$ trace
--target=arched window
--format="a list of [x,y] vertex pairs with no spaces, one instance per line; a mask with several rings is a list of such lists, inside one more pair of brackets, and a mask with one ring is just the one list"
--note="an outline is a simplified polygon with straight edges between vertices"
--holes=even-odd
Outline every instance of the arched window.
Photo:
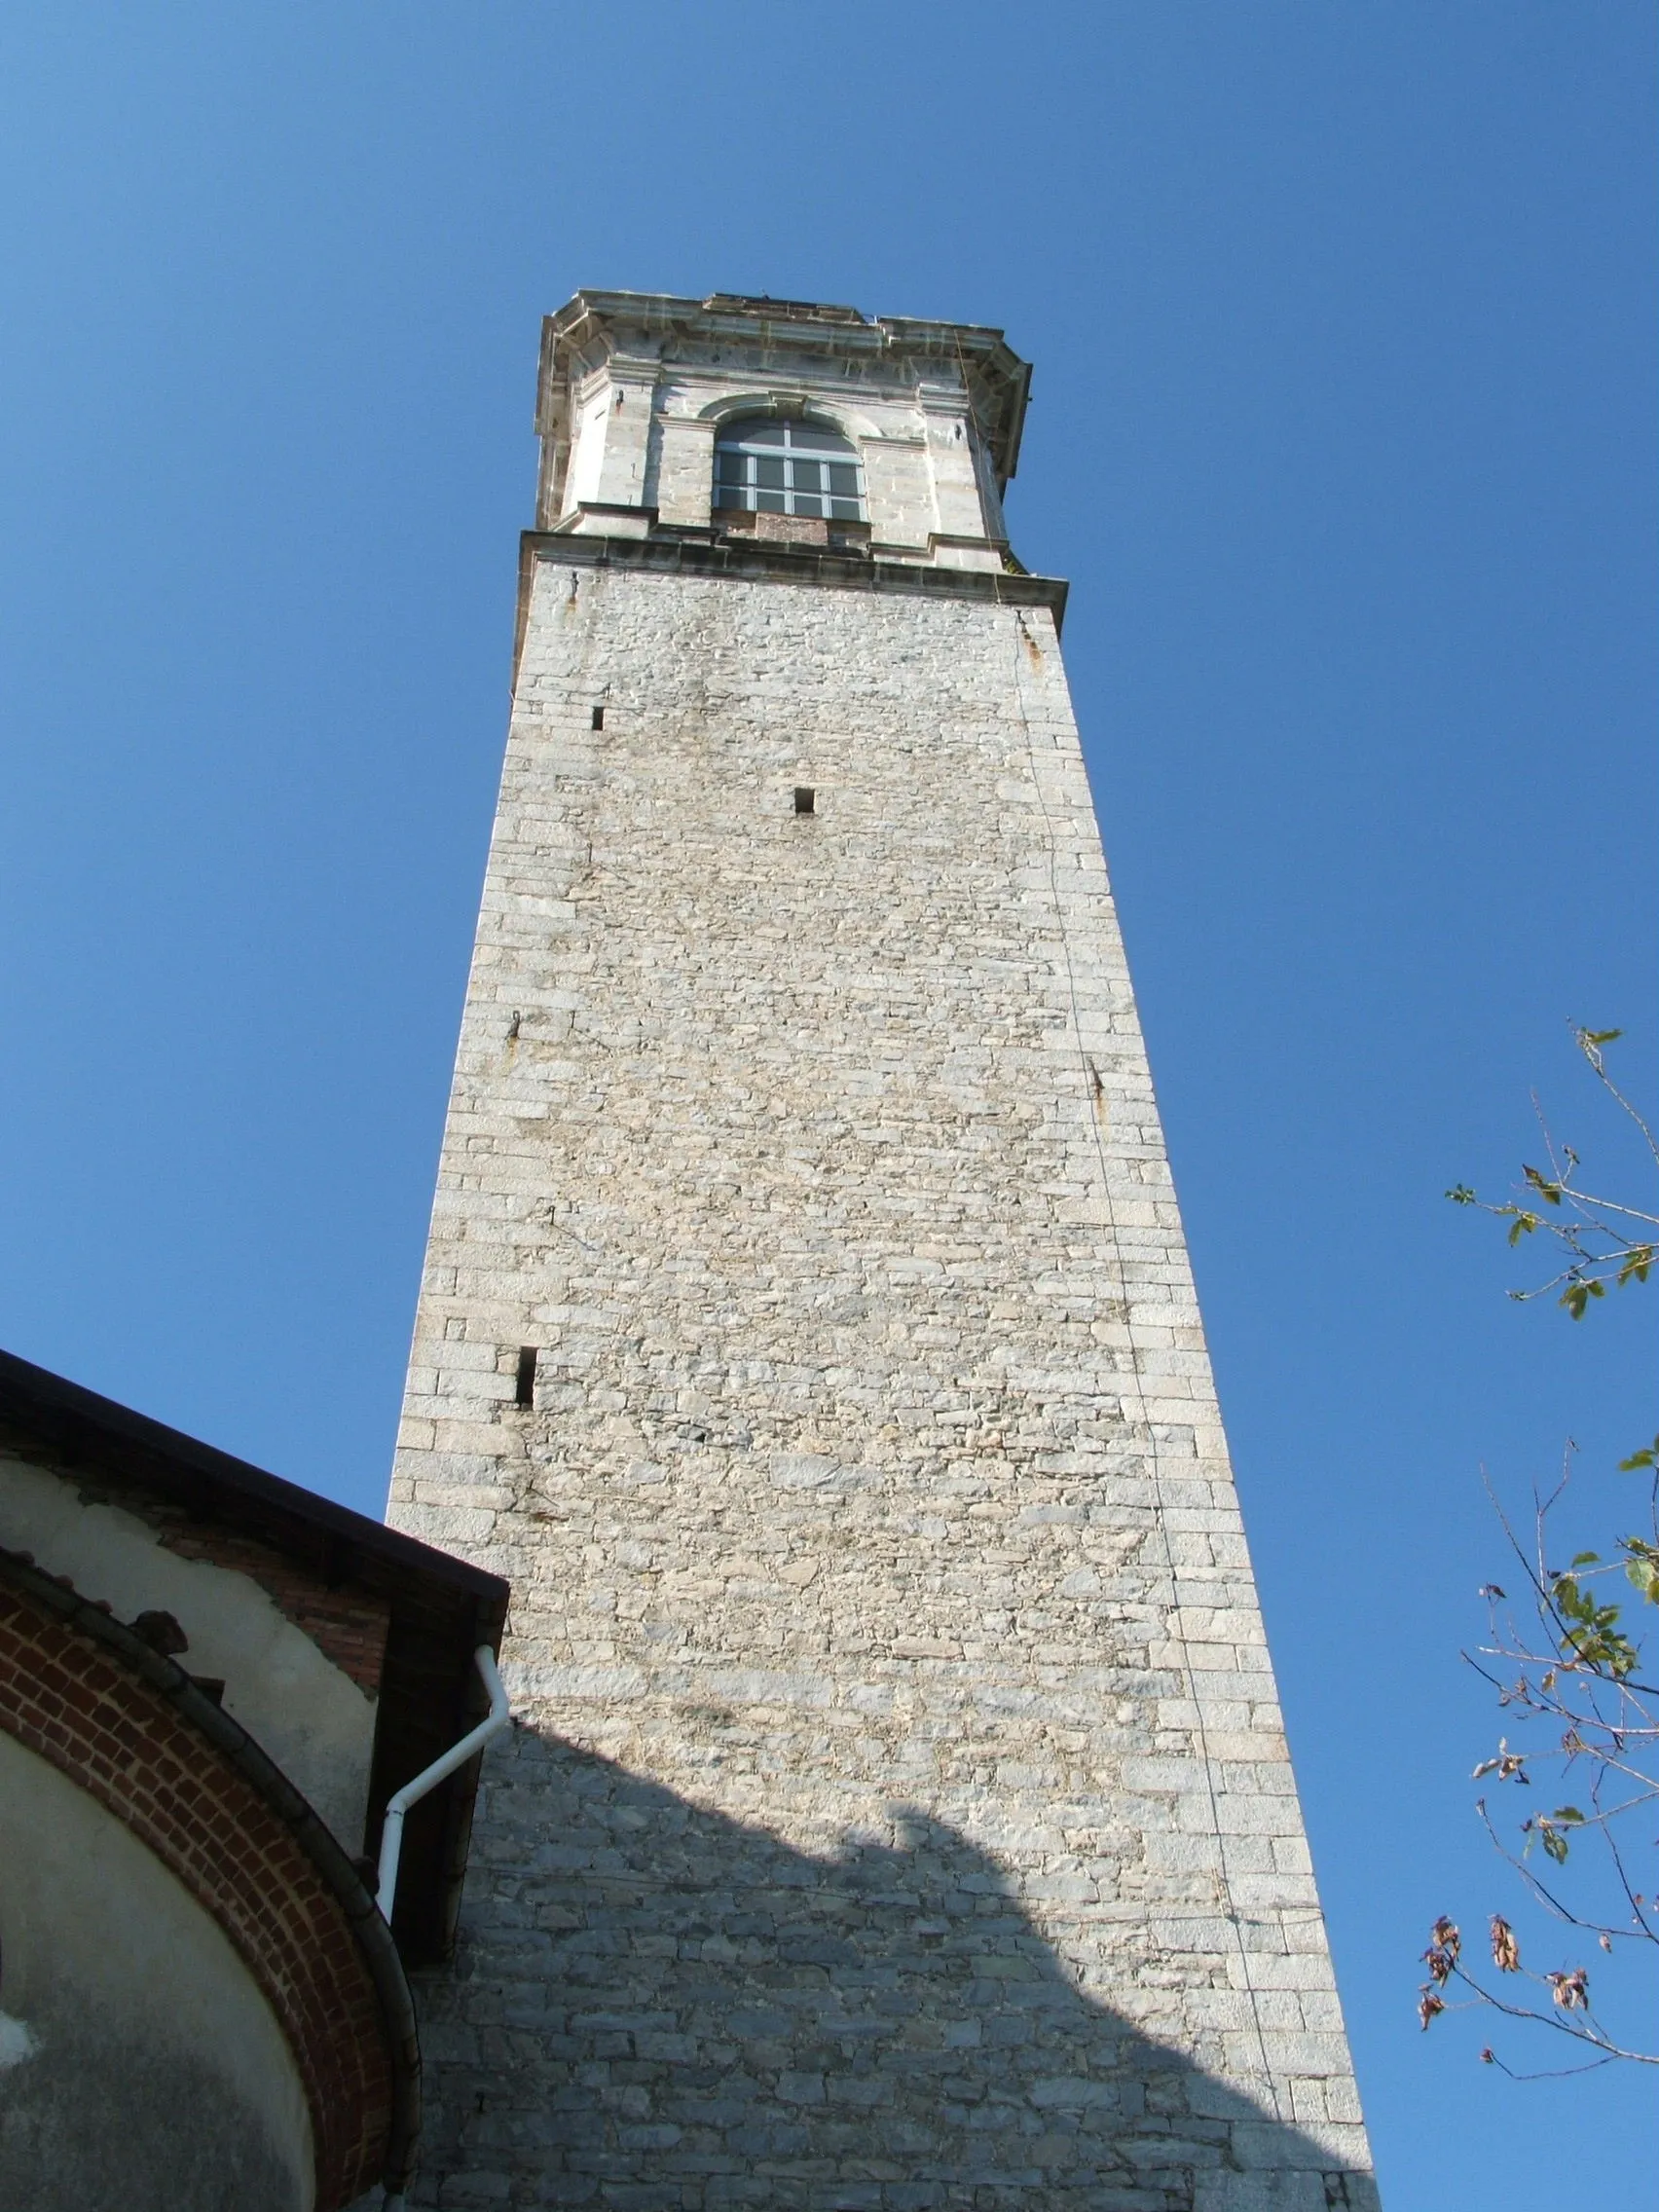
[[860,468],[856,450],[836,432],[793,418],[761,417],[728,423],[716,440],[716,509],[743,509],[849,521],[865,519]]

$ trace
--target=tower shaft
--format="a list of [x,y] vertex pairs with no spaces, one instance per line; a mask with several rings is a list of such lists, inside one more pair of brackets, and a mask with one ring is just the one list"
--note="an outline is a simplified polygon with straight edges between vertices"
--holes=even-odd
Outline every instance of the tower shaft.
[[[1005,567],[1000,505],[1025,384],[997,333],[823,319],[836,311],[586,295],[553,322],[544,368],[544,528],[528,540],[513,719],[433,1217],[390,1518],[512,1578],[506,1673],[522,1726],[487,1768],[456,1973],[426,1992],[432,2201],[461,2205],[1253,2208],[1373,2204],[1363,2130],[1193,1285],[1059,652],[1063,588]],[[813,516],[813,454],[857,456],[856,514]],[[758,502],[779,448],[780,506]]]

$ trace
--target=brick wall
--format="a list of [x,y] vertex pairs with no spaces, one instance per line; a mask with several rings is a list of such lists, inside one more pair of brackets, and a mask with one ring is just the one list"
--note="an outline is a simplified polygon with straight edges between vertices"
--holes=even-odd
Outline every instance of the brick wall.
[[389,1616],[387,1604],[350,1586],[331,1586],[261,1543],[216,1526],[155,1510],[151,1514],[165,1546],[185,1559],[200,1560],[245,1574],[267,1593],[278,1609],[367,1695],[377,1697],[381,1684]]
[[285,2033],[307,2089],[315,2145],[318,2212],[336,2212],[380,2178],[391,2123],[392,2073],[376,1987],[341,1902],[276,1811],[157,1688],[122,1664],[120,1657],[9,1581],[0,1585],[0,1725],[92,1794],[148,1845],[224,1930],[248,1966]]

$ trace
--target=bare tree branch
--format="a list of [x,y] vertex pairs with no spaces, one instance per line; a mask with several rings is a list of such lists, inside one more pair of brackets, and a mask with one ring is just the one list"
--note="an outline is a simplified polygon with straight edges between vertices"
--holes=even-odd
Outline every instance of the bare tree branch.
[[[1659,1797],[1659,1688],[1645,1677],[1647,1604],[1659,1605],[1659,1444],[1623,1460],[1620,1473],[1650,1469],[1645,1514],[1652,1537],[1621,1534],[1601,1551],[1577,1550],[1561,1566],[1552,1565],[1553,1539],[1573,1491],[1577,1448],[1568,1442],[1554,1488],[1533,1493],[1530,1540],[1525,1543],[1489,1478],[1482,1478],[1525,1594],[1519,1611],[1497,1584],[1487,1584],[1488,1641],[1462,1656],[1523,1733],[1478,1763],[1474,1774],[1528,1790],[1530,1807],[1513,1839],[1500,1831],[1484,1795],[1475,1807],[1493,1845],[1535,1907],[1611,1956],[1637,1957],[1659,1969],[1659,1856],[1649,1817]],[[1612,1290],[1646,1282],[1659,1265],[1658,1211],[1579,1188],[1579,1154],[1555,1138],[1534,1097],[1548,1170],[1527,1165],[1513,1199],[1492,1204],[1461,1184],[1447,1196],[1507,1223],[1509,1245],[1542,1235],[1563,1262],[1543,1281],[1509,1294],[1524,1303],[1553,1291],[1575,1320]],[[1559,2078],[1617,2062],[1659,2067],[1659,2052],[1637,2046],[1601,2018],[1591,2003],[1589,1969],[1579,1964],[1536,1972],[1523,1962],[1521,1939],[1500,1914],[1492,1917],[1492,1953],[1501,1985],[1471,1970],[1456,1924],[1443,1914],[1432,1931],[1418,2013],[1424,2029],[1446,2011],[1489,2008],[1512,2022],[1546,2028],[1592,2054],[1581,2065],[1521,2073],[1489,2048],[1480,2057],[1519,2081]],[[1619,1033],[1574,1028],[1575,1043],[1604,1090],[1641,1132],[1651,1161],[1659,1167],[1655,1131],[1607,1072],[1604,1050]],[[1573,1895],[1585,1853],[1612,1897],[1603,1906]],[[1581,1800],[1549,1805],[1537,1786],[1552,1768]],[[1632,1870],[1652,1863],[1643,1892]],[[1626,1907],[1628,1920],[1607,1917],[1607,1905]]]

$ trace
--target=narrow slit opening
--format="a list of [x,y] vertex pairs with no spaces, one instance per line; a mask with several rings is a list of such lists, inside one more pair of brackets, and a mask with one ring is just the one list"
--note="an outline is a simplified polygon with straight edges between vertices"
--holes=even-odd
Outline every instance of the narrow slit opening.
[[593,730],[598,731],[603,730],[605,721],[605,707],[601,705],[593,708],[591,712],[591,726]]
[[793,792],[793,809],[798,816],[815,813],[815,787],[795,786]]
[[514,1405],[521,1408],[534,1408],[537,1354],[536,1347],[525,1346],[520,1349],[517,1363]]

